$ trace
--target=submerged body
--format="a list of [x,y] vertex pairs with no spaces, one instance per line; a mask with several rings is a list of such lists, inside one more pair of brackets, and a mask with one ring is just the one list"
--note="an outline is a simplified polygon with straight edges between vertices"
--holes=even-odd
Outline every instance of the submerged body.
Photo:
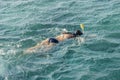
[[30,53],[31,52],[35,52],[37,48],[38,49],[39,49],[44,46],[46,47],[44,48],[48,48],[59,43],[60,42],[65,40],[68,39],[77,37],[83,34],[80,30],[77,30],[76,33],[65,32],[60,35],[56,36],[55,38],[51,38],[44,40],[36,45],[36,46],[29,48],[24,52]]

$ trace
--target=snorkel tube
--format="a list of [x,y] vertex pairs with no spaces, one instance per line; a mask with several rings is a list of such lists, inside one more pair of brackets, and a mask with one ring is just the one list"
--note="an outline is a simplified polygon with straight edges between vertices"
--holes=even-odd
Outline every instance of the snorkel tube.
[[84,24],[80,24],[80,29],[81,27],[83,34],[84,32]]
[[78,30],[73,33],[73,34],[75,37],[83,35],[84,31],[84,24],[80,24],[80,26],[81,30]]

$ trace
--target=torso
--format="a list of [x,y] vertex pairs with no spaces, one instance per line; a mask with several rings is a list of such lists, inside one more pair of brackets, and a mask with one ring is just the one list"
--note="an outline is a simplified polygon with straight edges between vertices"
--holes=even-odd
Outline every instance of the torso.
[[74,35],[70,34],[62,34],[56,37],[56,39],[60,41],[66,40],[67,39],[74,38]]

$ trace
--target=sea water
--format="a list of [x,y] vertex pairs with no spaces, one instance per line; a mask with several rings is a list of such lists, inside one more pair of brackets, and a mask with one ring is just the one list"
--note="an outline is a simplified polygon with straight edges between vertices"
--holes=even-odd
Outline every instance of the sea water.
[[[120,80],[120,0],[0,0],[0,80]],[[84,35],[79,38],[75,39],[66,40],[52,47],[50,50],[46,51],[39,50],[36,54],[29,54],[25,55],[24,52],[26,49],[36,45],[38,43],[47,38],[54,37],[60,34],[64,31],[74,31],[81,28],[79,27],[80,23],[85,25]]]

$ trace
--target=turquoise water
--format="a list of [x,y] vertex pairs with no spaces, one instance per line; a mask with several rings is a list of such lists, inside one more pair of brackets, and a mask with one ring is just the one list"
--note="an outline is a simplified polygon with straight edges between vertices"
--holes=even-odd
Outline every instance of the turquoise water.
[[[61,0],[0,0],[0,80],[120,80],[120,1],[118,0]],[[73,39],[67,40],[55,46],[50,50],[46,52],[40,51],[35,54],[24,55],[24,50],[35,45],[39,42],[47,38],[56,36],[62,32],[65,28],[69,31],[74,31],[79,28],[80,23],[85,24],[85,31],[83,37],[81,38],[85,40],[81,42]]]

